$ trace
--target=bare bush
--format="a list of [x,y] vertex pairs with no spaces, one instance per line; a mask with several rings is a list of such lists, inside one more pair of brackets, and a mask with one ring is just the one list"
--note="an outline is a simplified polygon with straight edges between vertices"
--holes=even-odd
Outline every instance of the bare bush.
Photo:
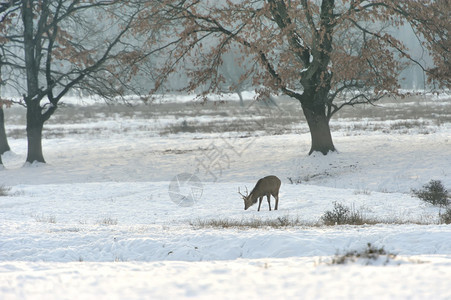
[[439,215],[440,223],[443,224],[451,224],[451,207],[447,207],[444,213],[440,213]]
[[448,192],[445,188],[440,180],[432,180],[427,184],[423,185],[422,189],[417,190],[412,188],[413,195],[433,205],[440,206],[449,206],[449,197]]
[[331,211],[326,211],[321,218],[324,224],[329,226],[338,225],[342,225],[346,224],[351,225],[362,225],[368,223],[368,220],[365,220],[360,211],[356,210],[354,206],[348,207],[338,202],[334,202],[334,209]]

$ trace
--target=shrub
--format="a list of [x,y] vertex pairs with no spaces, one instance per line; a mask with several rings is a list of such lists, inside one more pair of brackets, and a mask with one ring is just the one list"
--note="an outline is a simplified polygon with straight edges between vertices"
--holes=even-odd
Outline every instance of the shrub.
[[440,213],[439,216],[441,225],[442,224],[451,224],[451,207],[447,207],[444,213]]
[[351,225],[362,225],[366,223],[361,213],[354,208],[354,205],[350,208],[338,202],[334,202],[334,209],[331,211],[326,211],[321,218],[325,225],[331,226],[336,225],[342,225],[346,224]]
[[422,189],[418,190],[412,189],[413,195],[433,205],[442,206],[446,206],[449,204],[448,195],[447,191],[440,180],[432,180],[427,184],[423,185]]

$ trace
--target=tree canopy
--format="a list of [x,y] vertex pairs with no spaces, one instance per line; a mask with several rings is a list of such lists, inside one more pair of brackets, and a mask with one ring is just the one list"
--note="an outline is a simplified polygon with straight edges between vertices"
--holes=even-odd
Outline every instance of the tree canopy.
[[[174,74],[186,74],[186,84],[180,90],[204,94],[212,92],[224,93],[226,86],[232,92],[240,92],[243,88],[252,86],[263,98],[272,93],[281,93],[299,101],[311,132],[312,144],[310,152],[319,151],[325,154],[334,150],[329,124],[331,117],[343,107],[375,102],[387,95],[398,95],[402,69],[413,64],[425,72],[429,86],[450,89],[449,34],[450,9],[448,0],[386,0],[374,1],[352,0],[131,0],[124,1],[112,0],[9,0],[0,2],[0,61],[2,69],[2,83],[14,88],[23,98],[17,102],[27,108],[27,133],[29,145],[28,161],[44,161],[40,142],[43,125],[57,109],[60,100],[72,89],[81,89],[106,97],[112,97],[130,92],[139,75],[148,79],[150,93],[159,92]],[[431,65],[417,56],[395,32],[402,28],[409,28],[417,38],[418,44],[432,59]],[[233,58],[237,71],[239,80],[229,78],[231,73],[227,66]]]
[[43,125],[55,112],[61,99],[71,90],[76,89],[84,90],[106,97],[120,96],[126,83],[123,77],[124,69],[131,67],[123,61],[136,50],[128,41],[126,37],[137,13],[140,9],[140,3],[125,3],[121,1],[61,0],[55,1],[45,0],[0,1],[0,41],[1,45],[3,74],[7,73],[6,84],[23,97],[15,102],[27,108],[27,129],[28,149],[27,162],[45,162],[41,145]]
[[[345,106],[374,102],[389,94],[398,94],[400,83],[400,73],[409,64],[418,65],[427,75],[429,85],[450,88],[449,41],[448,37],[449,23],[449,5],[447,0],[427,1],[396,1],[392,0],[372,1],[350,0],[337,1],[331,0],[314,1],[302,0],[246,0],[238,1],[160,0],[158,9],[162,12],[155,22],[155,16],[151,21],[142,15],[138,32],[144,32],[160,23],[172,24],[165,29],[166,35],[159,42],[166,55],[166,62],[153,71],[157,74],[156,89],[161,86],[173,72],[184,69],[190,79],[185,91],[220,92],[226,79],[220,71],[225,54],[238,47],[243,56],[238,57],[238,63],[244,65],[248,71],[240,76],[242,80],[250,79],[260,94],[282,93],[298,100],[301,104],[312,133],[312,148],[310,152],[319,151],[325,154],[335,149],[330,136],[329,121],[334,114]],[[418,39],[420,45],[432,56],[433,64],[428,65],[412,55],[412,51],[400,39],[395,37],[394,32],[408,25]]]

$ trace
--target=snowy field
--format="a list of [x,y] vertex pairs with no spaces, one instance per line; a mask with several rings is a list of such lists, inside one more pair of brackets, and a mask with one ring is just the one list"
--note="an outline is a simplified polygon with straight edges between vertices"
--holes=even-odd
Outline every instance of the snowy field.
[[[339,154],[306,156],[310,146],[310,137],[298,103],[278,98],[278,108],[270,108],[247,101],[242,109],[236,101],[195,104],[189,101],[155,101],[151,104],[118,105],[108,106],[71,100],[46,124],[43,144],[47,165],[26,165],[25,111],[17,107],[6,110],[6,126],[12,151],[2,157],[6,168],[0,170],[0,185],[11,188],[6,196],[0,197],[0,299],[360,299],[451,299],[451,225],[439,224],[439,209],[411,196],[411,190],[420,188],[432,179],[440,181],[451,190],[451,97],[428,96],[384,101],[380,107],[350,108],[331,120],[334,142]],[[255,205],[246,211],[237,190],[251,189],[258,179],[270,174],[277,175],[282,181],[278,211],[269,211],[265,199],[260,213]],[[346,225],[326,226],[320,221],[325,212],[333,209],[335,202],[352,207],[368,219],[377,220],[376,224],[356,226]],[[343,264],[333,264],[333,258],[351,251],[363,251],[369,243],[393,255],[381,255],[377,260],[359,259]],[[216,221],[221,224],[272,223],[281,226],[209,226]],[[191,174],[188,182],[182,174]]]

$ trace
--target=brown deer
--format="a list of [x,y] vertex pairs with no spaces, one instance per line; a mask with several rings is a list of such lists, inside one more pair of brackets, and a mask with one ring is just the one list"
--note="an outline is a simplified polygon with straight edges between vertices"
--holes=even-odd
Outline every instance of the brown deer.
[[275,176],[272,175],[259,179],[257,183],[253,189],[249,194],[246,187],[246,195],[243,195],[238,188],[238,193],[242,196],[245,205],[244,209],[247,210],[251,206],[259,201],[258,211],[260,211],[261,204],[264,197],[266,194],[270,212],[271,211],[270,196],[271,194],[275,199],[275,210],[279,209],[278,208],[278,204],[279,198],[278,196],[281,183],[280,179]]

